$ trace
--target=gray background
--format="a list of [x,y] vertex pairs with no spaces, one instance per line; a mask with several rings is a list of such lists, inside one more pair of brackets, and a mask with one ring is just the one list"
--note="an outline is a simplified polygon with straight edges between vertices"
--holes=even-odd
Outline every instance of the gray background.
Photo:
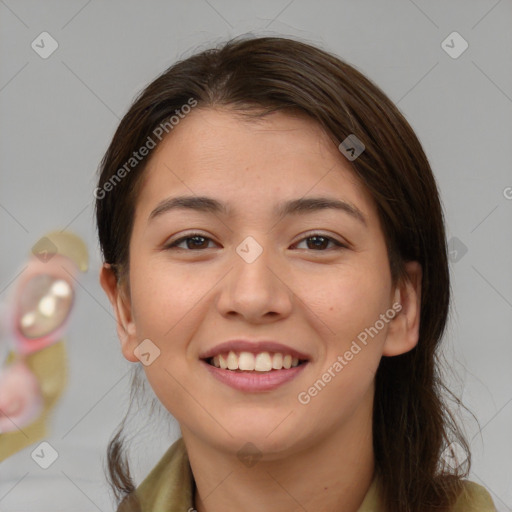
[[[3,240],[0,255],[0,301],[4,301],[32,245],[48,230],[69,228],[88,242],[91,258],[90,272],[80,277],[77,306],[67,340],[70,354],[69,385],[54,414],[48,440],[60,456],[48,470],[41,469],[30,457],[33,445],[0,464],[0,511],[5,512],[27,510],[38,512],[109,510],[113,508],[102,471],[107,440],[127,408],[130,365],[120,354],[111,308],[98,283],[100,259],[93,218],[93,194],[96,169],[118,123],[138,91],[177,59],[229,37],[250,31],[260,35],[291,35],[338,54],[377,83],[398,105],[419,136],[436,175],[445,207],[448,235],[467,248],[467,253],[451,262],[454,297],[453,310],[444,348],[453,374],[448,376],[453,390],[476,415],[483,431],[466,415],[462,415],[475,460],[470,478],[488,488],[500,512],[512,510],[512,371],[512,239],[511,235],[512,187],[512,1],[391,0],[329,1],[282,0],[253,2],[229,0],[157,1],[0,1],[0,185],[0,232]],[[140,430],[132,445],[137,479],[142,479],[179,432],[174,421],[152,420],[142,411],[134,424]],[[60,46],[48,59],[42,59],[30,46],[43,30],[49,32]],[[440,43],[455,30],[470,44],[456,60],[446,53]]]

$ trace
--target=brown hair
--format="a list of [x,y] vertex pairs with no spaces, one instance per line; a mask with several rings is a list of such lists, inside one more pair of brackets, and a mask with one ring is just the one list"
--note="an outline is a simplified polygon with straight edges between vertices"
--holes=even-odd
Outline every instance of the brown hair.
[[[418,346],[403,355],[382,358],[376,376],[373,422],[373,439],[376,467],[382,483],[381,493],[386,512],[417,512],[449,509],[462,489],[462,479],[469,474],[471,458],[468,444],[444,401],[443,393],[447,392],[460,407],[461,401],[444,386],[439,370],[441,358],[438,346],[444,332],[449,311],[450,285],[443,213],[434,176],[420,143],[409,124],[389,98],[374,84],[353,67],[328,52],[290,38],[242,36],[224,43],[218,48],[202,51],[173,65],[143,90],[122,120],[101,163],[98,191],[105,191],[105,185],[154,132],[155,128],[193,98],[203,108],[218,106],[257,117],[276,111],[300,112],[319,123],[337,146],[349,135],[355,134],[366,148],[350,165],[375,200],[386,240],[393,283],[405,278],[404,261],[418,261],[422,267],[420,332]],[[96,210],[99,239],[105,262],[112,263],[119,283],[124,280],[129,264],[129,245],[136,202],[146,161],[142,161],[105,193],[97,193]],[[130,495],[135,489],[124,452],[122,434],[123,423],[108,447],[108,467],[111,484],[118,500]],[[452,472],[440,463],[442,451],[456,440],[468,457],[465,463]]]

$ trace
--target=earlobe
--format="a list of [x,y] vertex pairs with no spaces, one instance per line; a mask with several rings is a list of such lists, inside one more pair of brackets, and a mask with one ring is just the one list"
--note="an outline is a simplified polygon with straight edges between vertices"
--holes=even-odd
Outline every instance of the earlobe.
[[133,319],[130,301],[126,296],[125,291],[118,285],[116,277],[110,265],[105,262],[100,271],[100,283],[108,298],[113,308],[117,324],[117,332],[121,345],[123,355],[128,361],[135,362],[139,361],[134,354],[134,350],[137,345],[136,328]]
[[420,264],[414,260],[405,264],[407,275],[407,279],[397,285],[395,292],[395,304],[398,302],[401,306],[399,311],[390,323],[382,354],[384,356],[396,356],[410,351],[417,345],[419,338],[420,317],[421,309],[421,295],[422,269]]

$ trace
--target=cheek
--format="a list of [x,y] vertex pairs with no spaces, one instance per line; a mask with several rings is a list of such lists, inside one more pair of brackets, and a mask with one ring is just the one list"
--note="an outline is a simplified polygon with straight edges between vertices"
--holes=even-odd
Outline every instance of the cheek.
[[[382,348],[389,325],[379,319],[390,307],[388,302],[390,285],[385,269],[380,271],[376,268],[374,272],[368,269],[364,272],[355,271],[331,280],[325,289],[324,298],[314,304],[315,311],[329,328],[330,332],[325,336],[324,353],[320,358],[321,368],[301,391],[298,401],[307,413],[304,418],[304,428],[316,429],[328,425],[338,425],[340,420],[348,419],[364,401],[370,398],[375,375],[382,356]],[[375,330],[376,321],[379,328]]]
[[147,265],[144,269],[142,265],[138,267],[137,274],[131,276],[131,287],[133,314],[137,329],[137,337],[152,337],[163,342],[170,336],[175,326],[179,324],[181,329],[183,319],[194,310],[207,290],[211,288],[210,281],[205,274],[198,271],[194,272],[185,272],[177,266]]
[[366,328],[372,326],[389,307],[389,298],[391,287],[389,272],[385,266],[373,263],[373,265],[360,265],[341,268],[318,280],[310,280],[303,285],[305,301],[311,310],[315,312],[319,318],[323,320],[327,332],[333,340],[332,345],[336,345],[340,349]]
[[185,272],[176,265],[144,265],[140,259],[138,265],[132,264],[138,270],[130,276],[132,307],[138,341],[149,338],[160,350],[158,357],[149,365],[144,367],[145,374],[151,387],[163,405],[173,414],[179,417],[185,413],[189,398],[182,385],[189,383],[197,360],[188,353],[189,340],[193,338],[201,322],[198,318],[203,318],[206,313],[205,309],[208,305],[201,301],[219,278],[197,270]]

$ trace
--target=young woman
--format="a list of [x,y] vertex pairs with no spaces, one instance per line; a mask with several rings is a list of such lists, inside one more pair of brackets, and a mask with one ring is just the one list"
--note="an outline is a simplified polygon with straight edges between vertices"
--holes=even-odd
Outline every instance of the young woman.
[[464,479],[470,468],[469,446],[440,395],[445,389],[439,376],[438,349],[448,316],[450,287],[443,216],[435,181],[426,157],[411,127],[383,92],[352,67],[327,52],[288,38],[239,38],[173,65],[142,92],[121,122],[102,161],[95,197],[99,238],[105,262],[99,277],[114,308],[123,357],[141,366],[158,399],[180,425],[181,435],[138,488],[132,480],[124,451],[122,426],[109,444],[109,476],[122,510],[214,512],[236,510],[352,512],[493,511],[495,506],[485,488]]

